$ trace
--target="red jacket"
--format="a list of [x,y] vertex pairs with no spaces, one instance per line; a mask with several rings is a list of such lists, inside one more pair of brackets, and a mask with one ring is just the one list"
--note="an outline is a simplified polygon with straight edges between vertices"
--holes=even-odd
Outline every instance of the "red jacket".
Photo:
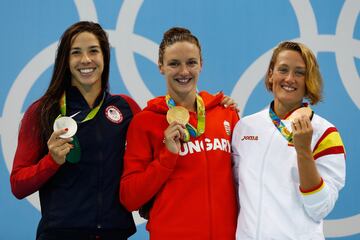
[[[124,161],[124,171],[121,182],[120,191],[120,200],[129,211],[137,210],[155,196],[154,204],[150,212],[150,216],[147,226],[151,239],[226,239],[235,239],[236,221],[238,212],[232,171],[231,148],[230,142],[233,129],[239,118],[234,110],[225,108],[219,105],[223,95],[213,96],[203,91],[201,95],[205,103],[206,113],[205,133],[196,138],[191,137],[190,142],[182,143],[180,154],[174,154],[168,151],[163,142],[164,136],[164,131],[168,126],[166,119],[167,106],[164,97],[158,97],[148,102],[148,106],[141,112],[134,117],[129,127],[127,137],[127,146]],[[190,113],[190,122],[193,126],[197,126],[196,113]]]

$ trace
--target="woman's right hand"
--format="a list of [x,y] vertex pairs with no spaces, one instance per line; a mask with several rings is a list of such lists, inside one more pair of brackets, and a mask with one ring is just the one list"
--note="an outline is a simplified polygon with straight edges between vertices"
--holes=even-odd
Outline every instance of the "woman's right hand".
[[175,122],[172,122],[164,132],[165,142],[165,144],[168,150],[173,153],[178,154],[180,150],[181,144],[181,140],[185,139],[184,138],[185,132],[184,134],[185,126],[174,121]]
[[66,156],[70,151],[73,147],[73,145],[69,143],[74,139],[70,138],[60,138],[60,136],[68,131],[67,129],[59,129],[61,130],[54,131],[50,137],[47,143],[47,144],[50,154],[56,163],[60,165],[64,164],[66,159]]

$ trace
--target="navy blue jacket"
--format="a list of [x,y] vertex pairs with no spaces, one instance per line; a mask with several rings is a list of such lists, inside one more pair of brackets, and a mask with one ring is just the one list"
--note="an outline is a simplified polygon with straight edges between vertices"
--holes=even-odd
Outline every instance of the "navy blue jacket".
[[[126,135],[129,123],[135,113],[141,109],[131,98],[120,95],[111,95],[105,91],[104,101],[98,113],[92,120],[80,123],[91,110],[83,97],[77,89],[73,87],[66,92],[67,117],[79,111],[82,111],[73,118],[78,122],[78,130],[76,134],[81,147],[81,160],[75,164],[66,162],[46,184],[39,190],[42,216],[38,229],[38,235],[45,231],[66,229],[77,230],[95,234],[110,232],[114,235],[131,236],[136,230],[132,215],[119,203],[119,183],[123,168],[123,158],[126,140]],[[103,96],[99,96],[95,103],[95,107],[100,102]]]

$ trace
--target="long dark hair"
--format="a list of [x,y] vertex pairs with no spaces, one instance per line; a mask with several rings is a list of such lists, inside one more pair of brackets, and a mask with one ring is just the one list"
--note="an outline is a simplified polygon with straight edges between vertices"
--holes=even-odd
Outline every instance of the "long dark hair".
[[70,26],[63,34],[60,40],[57,50],[53,72],[49,86],[45,93],[39,100],[39,104],[36,110],[36,116],[38,116],[38,123],[42,146],[44,150],[47,149],[46,145],[49,138],[53,131],[52,126],[55,119],[60,113],[59,108],[59,102],[61,97],[65,90],[71,86],[71,74],[69,64],[69,59],[71,47],[74,37],[83,32],[88,32],[94,34],[98,40],[103,54],[104,68],[101,78],[102,90],[108,90],[109,71],[110,59],[110,46],[107,35],[101,26],[97,23],[86,21],[80,21]]

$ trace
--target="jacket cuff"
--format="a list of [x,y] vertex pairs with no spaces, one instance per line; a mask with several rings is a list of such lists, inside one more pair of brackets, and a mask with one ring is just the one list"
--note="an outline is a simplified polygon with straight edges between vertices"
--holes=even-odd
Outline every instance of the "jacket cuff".
[[321,186],[311,191],[304,192],[300,190],[305,205],[309,206],[316,205],[320,202],[322,202],[328,198],[328,191],[329,191],[328,187],[323,180],[321,183]]
[[174,169],[177,161],[178,155],[171,152],[164,146],[160,152],[159,156],[159,160],[160,164],[161,165],[166,168],[170,169]]
[[45,157],[44,161],[46,162],[46,165],[50,166],[48,167],[54,170],[57,170],[61,165],[58,164],[52,157],[50,153],[48,153]]
[[321,179],[321,180],[319,184],[314,187],[310,189],[305,190],[300,187],[302,186],[299,186],[300,192],[304,195],[308,195],[313,194],[317,192],[321,191],[321,190],[324,186],[325,184],[322,178]]

